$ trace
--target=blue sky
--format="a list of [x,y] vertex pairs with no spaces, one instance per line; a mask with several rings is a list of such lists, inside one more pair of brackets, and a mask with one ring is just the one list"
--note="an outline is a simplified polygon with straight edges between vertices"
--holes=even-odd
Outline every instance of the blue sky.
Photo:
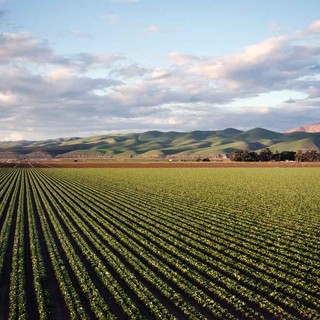
[[234,1],[191,0],[187,1],[107,0],[78,1],[72,0],[57,1],[37,0],[0,0],[0,77],[7,80],[0,84],[0,140],[34,139],[51,138],[62,136],[85,136],[110,132],[146,131],[155,129],[167,131],[214,130],[232,127],[247,129],[258,126],[280,131],[306,123],[320,122],[320,40],[320,0]]

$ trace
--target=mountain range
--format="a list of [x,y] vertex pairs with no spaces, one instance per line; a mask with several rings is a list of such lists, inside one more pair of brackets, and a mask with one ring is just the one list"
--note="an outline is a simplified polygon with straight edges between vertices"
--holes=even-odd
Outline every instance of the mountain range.
[[140,157],[149,158],[176,155],[182,156],[187,155],[228,154],[237,150],[246,150],[257,151],[268,147],[273,152],[277,151],[320,150],[320,132],[313,133],[297,131],[284,133],[276,132],[260,128],[255,128],[247,131],[243,131],[232,128],[215,131],[170,132],[150,131],[142,133],[118,134],[109,134],[90,137],[85,138],[77,137],[53,139],[37,141],[26,141],[0,142],[0,157],[4,158],[8,153],[15,154],[24,155],[36,152],[45,152],[53,156],[66,157],[81,156],[99,156]]
[[305,125],[295,128],[285,131],[285,133],[298,132],[306,132],[315,133],[320,132],[320,123],[316,124]]

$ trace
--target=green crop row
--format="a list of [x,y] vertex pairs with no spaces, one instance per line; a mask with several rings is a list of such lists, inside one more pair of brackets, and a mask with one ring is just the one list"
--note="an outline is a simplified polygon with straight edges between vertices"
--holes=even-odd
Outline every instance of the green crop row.
[[[25,249],[23,244],[24,242],[24,196],[25,187],[24,186],[24,175],[22,172],[20,183],[20,191],[17,200],[16,219],[13,248],[12,249],[12,261],[10,279],[9,309],[10,309],[9,315],[10,319],[26,319],[27,317],[26,295],[25,262]],[[17,199],[11,199],[15,202]]]
[[[296,314],[299,315],[299,313],[302,315],[308,314],[310,315],[316,315],[318,312],[313,309],[318,307],[317,300],[313,295],[307,295],[295,288],[291,286],[291,282],[287,286],[289,291],[286,294],[286,288],[284,283],[279,283],[278,289],[282,289],[277,293],[277,284],[272,277],[272,268],[271,271],[271,276],[266,275],[260,272],[252,272],[250,278],[250,271],[248,278],[248,274],[241,274],[247,271],[248,265],[243,265],[243,261],[242,256],[240,256],[242,260],[238,261],[238,264],[236,265],[236,269],[232,268],[232,261],[230,261],[231,267],[229,266],[230,270],[224,284],[229,282],[233,277],[236,279],[241,276],[241,279],[238,279],[238,284],[231,285],[230,290],[238,286],[243,282],[246,290],[246,287],[256,288],[251,296],[256,299],[260,296],[256,296],[260,291],[263,296],[267,295],[267,299],[262,299],[266,302],[259,302],[266,306],[269,304],[269,308],[273,308],[273,312],[281,312],[284,316],[284,311],[279,307],[282,305],[290,312],[295,310]],[[142,218],[141,211],[132,225],[138,225],[148,220],[148,216],[152,215],[150,209],[148,213],[148,210]],[[219,257],[220,263],[220,267],[222,272],[226,273],[228,269],[222,262],[227,261],[222,253]],[[116,204],[119,203],[119,199],[122,195],[117,192],[117,198],[111,196],[112,201],[109,202],[112,203],[113,209]],[[136,199],[127,198],[125,199],[121,199],[121,206],[123,205],[122,201],[127,202],[131,208],[133,207],[134,201]],[[97,204],[97,198],[96,200],[97,191],[97,187],[94,187],[94,192],[91,196],[89,193],[89,197],[95,199],[94,203]],[[306,299],[306,306],[310,305],[310,308],[306,307],[302,304],[299,304],[299,300],[304,300],[302,299]],[[285,296],[290,295],[296,296],[296,300],[290,300],[290,298]],[[181,228],[177,234],[183,234],[186,228]],[[159,223],[156,228],[156,233],[159,235],[160,232]],[[174,220],[169,222],[169,227],[175,226]],[[256,281],[263,281],[257,288]],[[168,245],[164,243],[163,248],[168,250]],[[76,192],[74,182],[71,184],[73,185],[72,189]],[[273,307],[268,300],[270,300],[275,303]],[[197,237],[193,239],[192,245],[194,245]],[[132,208],[130,216],[132,219],[132,213],[135,211]],[[147,237],[149,241],[153,237],[148,235]],[[278,276],[277,270],[275,270],[274,276]],[[65,186],[67,191],[72,186]],[[246,298],[250,297],[249,291],[248,293],[247,291]],[[116,219],[119,220],[121,212],[120,212]],[[81,195],[83,199],[85,192],[83,191]],[[185,212],[186,208],[182,209],[180,212]],[[161,242],[158,240],[156,240],[158,246]],[[163,236],[168,239],[168,234]],[[161,220],[160,216],[155,219]],[[266,284],[263,288],[263,283],[264,281]],[[166,214],[166,212],[163,212],[162,216]],[[245,268],[241,270],[241,265]],[[316,289],[311,288],[312,291],[315,291]],[[185,258],[182,254],[181,259]],[[108,194],[103,196],[108,197],[109,193]],[[249,255],[247,259],[250,259],[250,255]],[[240,267],[240,275],[238,273]],[[164,252],[161,252],[162,257]],[[84,189],[82,183],[82,190]],[[217,277],[216,278],[221,278],[221,276]],[[165,210],[168,210],[167,206]],[[101,211],[104,208],[100,208]],[[139,201],[141,198],[139,196]],[[150,201],[148,203],[150,206]],[[178,244],[172,243],[176,245]],[[179,254],[179,250],[177,253]]]
[[0,169],[0,287],[3,291],[0,302],[1,317],[12,319],[32,319],[35,314],[41,319],[63,318],[82,319],[312,319],[318,319],[320,312],[320,268],[319,215],[320,201],[316,196],[320,190],[318,182],[319,174],[316,169],[229,169],[112,170],[45,169]]

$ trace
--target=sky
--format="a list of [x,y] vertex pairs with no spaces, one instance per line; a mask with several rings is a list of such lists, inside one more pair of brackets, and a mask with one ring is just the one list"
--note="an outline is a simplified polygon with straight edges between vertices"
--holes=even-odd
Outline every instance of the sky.
[[31,140],[76,136],[88,136],[109,133],[143,132],[150,130],[172,131],[217,130],[233,127],[244,130],[259,127],[281,131],[302,125],[320,122],[320,0],[226,0],[222,1],[202,0],[54,0],[0,0],[0,140],[5,141],[26,139]]

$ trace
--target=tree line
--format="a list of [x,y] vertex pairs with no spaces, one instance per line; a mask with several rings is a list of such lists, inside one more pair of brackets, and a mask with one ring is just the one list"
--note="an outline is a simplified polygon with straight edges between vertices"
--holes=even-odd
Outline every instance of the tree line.
[[274,154],[269,148],[265,148],[258,153],[254,151],[242,150],[235,151],[230,154],[230,161],[254,162],[281,161],[290,161],[307,162],[311,162],[320,161],[320,152],[313,150],[306,151],[298,150],[297,152],[293,151],[284,151],[280,152],[276,151]]

